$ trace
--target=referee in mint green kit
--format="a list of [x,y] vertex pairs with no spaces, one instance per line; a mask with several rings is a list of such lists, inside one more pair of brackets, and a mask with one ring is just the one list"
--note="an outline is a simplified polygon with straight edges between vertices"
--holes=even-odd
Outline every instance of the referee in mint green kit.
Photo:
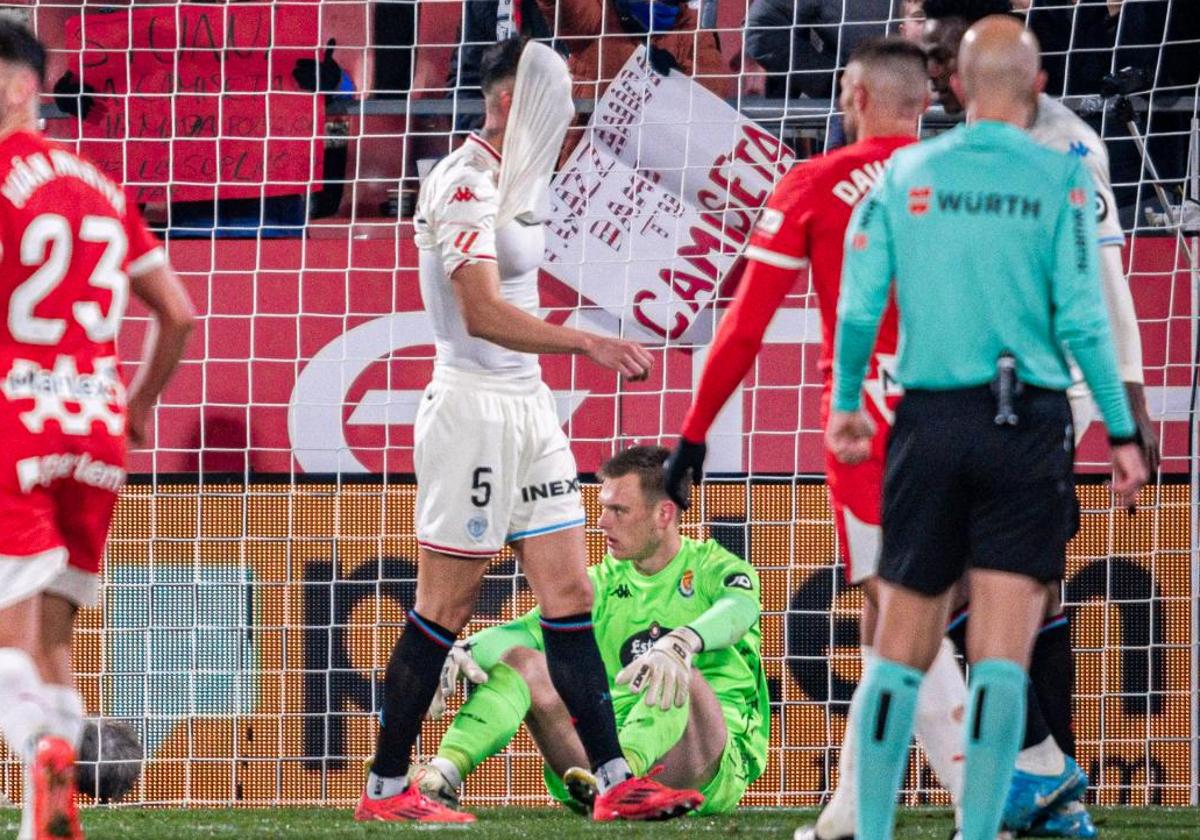
[[838,459],[854,464],[869,453],[872,420],[860,410],[861,387],[880,318],[894,284],[900,315],[899,381],[905,389],[889,442],[883,500],[882,599],[875,648],[878,658],[865,677],[858,715],[858,840],[891,838],[895,804],[907,761],[918,688],[943,636],[954,585],[965,574],[972,606],[967,645],[972,667],[965,740],[962,840],[995,840],[1024,725],[1027,662],[1045,608],[1046,584],[1064,575],[1066,543],[1076,527],[1068,354],[1080,367],[1106,422],[1112,449],[1112,488],[1121,504],[1132,504],[1147,475],[1117,367],[1098,272],[1092,189],[1080,160],[1043,148],[1024,134],[1044,82],[1035,38],[1008,16],[981,20],[964,37],[952,86],[967,106],[967,124],[928,142],[896,152],[873,192],[857,209],[847,233],[834,366],[834,406],[826,441]]

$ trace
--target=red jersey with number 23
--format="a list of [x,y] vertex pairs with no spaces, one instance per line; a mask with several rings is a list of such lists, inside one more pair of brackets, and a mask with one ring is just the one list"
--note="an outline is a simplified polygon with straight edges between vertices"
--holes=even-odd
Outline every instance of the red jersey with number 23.
[[113,503],[125,477],[125,396],[114,345],[129,295],[129,279],[165,265],[165,253],[123,191],[92,164],[64,146],[30,131],[16,131],[0,139],[0,360],[0,432],[6,444],[0,456],[0,557],[32,557],[67,549],[70,565],[89,575],[97,572]]

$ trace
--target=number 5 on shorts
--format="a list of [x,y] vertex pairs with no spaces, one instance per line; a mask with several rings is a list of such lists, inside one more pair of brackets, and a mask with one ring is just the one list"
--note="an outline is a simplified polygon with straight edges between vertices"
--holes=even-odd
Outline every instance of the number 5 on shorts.
[[490,500],[492,491],[491,483],[485,478],[493,472],[491,468],[487,467],[479,467],[474,470],[473,476],[472,489],[481,492],[471,494],[471,502],[477,507],[486,507]]

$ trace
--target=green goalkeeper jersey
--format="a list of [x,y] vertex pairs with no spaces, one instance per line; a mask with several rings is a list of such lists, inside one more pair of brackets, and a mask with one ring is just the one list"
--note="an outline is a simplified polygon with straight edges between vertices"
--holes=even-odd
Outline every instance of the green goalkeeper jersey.
[[[619,671],[671,630],[694,622],[719,603],[739,609],[752,607],[755,617],[760,609],[760,581],[753,566],[711,540],[702,542],[684,538],[678,554],[660,572],[649,576],[639,573],[632,563],[609,556],[588,571],[595,588],[593,619],[597,641],[606,669],[618,723],[641,698],[614,681]],[[758,777],[766,763],[770,722],[768,689],[761,661],[761,628],[757,618],[737,640],[715,639],[716,633],[697,629],[706,646],[691,662],[709,684],[722,706],[727,726],[750,763],[751,779]],[[543,650],[538,608],[507,624],[485,630],[471,637],[473,656],[483,669],[490,669],[514,645]]]

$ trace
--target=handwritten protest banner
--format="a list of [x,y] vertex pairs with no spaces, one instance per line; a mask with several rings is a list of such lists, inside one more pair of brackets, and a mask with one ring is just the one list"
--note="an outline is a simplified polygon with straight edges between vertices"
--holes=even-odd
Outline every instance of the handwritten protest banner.
[[665,77],[650,70],[643,49],[634,54],[605,91],[583,137],[552,183],[545,269],[624,324],[627,334],[650,339],[683,339],[718,294],[720,282],[734,265],[775,182],[789,169],[795,157],[781,141],[678,71]]
[[291,75],[298,59],[318,57],[319,5],[313,2],[208,4],[190,3],[87,11],[67,24],[67,49],[83,51],[71,70],[96,92],[93,107],[81,124],[81,150],[128,190],[136,201],[188,201],[269,196],[310,192],[321,175],[321,128],[324,124],[324,97],[300,89]]

